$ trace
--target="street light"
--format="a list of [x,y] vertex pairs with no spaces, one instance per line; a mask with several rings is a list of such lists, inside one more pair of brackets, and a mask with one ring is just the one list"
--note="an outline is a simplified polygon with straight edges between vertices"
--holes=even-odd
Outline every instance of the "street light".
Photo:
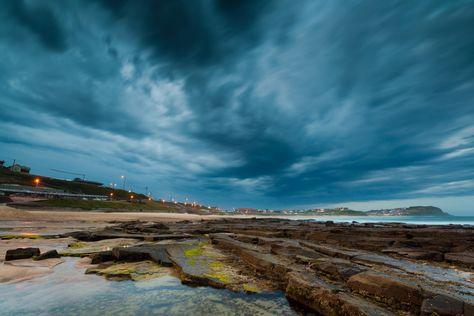
[[124,175],[121,175],[121,179],[123,179],[122,187],[124,191],[125,190],[125,186],[126,178]]
[[40,183],[40,179],[39,178],[35,178],[34,181],[36,187],[38,187],[39,183]]

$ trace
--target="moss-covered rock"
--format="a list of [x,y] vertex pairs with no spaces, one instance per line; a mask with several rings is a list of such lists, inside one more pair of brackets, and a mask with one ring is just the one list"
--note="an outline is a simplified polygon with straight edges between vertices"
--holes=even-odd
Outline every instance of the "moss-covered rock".
[[61,256],[66,256],[81,257],[100,252],[105,251],[111,250],[116,247],[124,247],[134,245],[140,242],[140,241],[136,239],[126,238],[117,238],[115,239],[109,239],[92,242],[87,242],[77,241],[69,244],[68,248],[59,251]]
[[20,234],[16,234],[2,235],[0,236],[0,240],[4,240],[19,239],[40,239],[44,238],[44,237],[38,234],[22,233]]
[[137,281],[158,278],[167,275],[171,274],[172,270],[169,268],[161,266],[151,261],[144,261],[140,262],[135,262],[117,263],[109,265],[101,266],[94,268],[90,268],[86,270],[85,274],[95,274],[103,276],[107,279],[116,281],[129,280]]
[[252,273],[244,273],[246,268],[240,265],[237,259],[221,251],[213,246],[207,238],[190,242],[183,242],[168,246],[167,250],[170,258],[178,269],[181,280],[185,283],[195,285],[212,286],[218,288],[226,288],[235,291],[240,291],[249,293],[253,293],[270,290],[268,286],[263,285],[262,280],[257,280]]

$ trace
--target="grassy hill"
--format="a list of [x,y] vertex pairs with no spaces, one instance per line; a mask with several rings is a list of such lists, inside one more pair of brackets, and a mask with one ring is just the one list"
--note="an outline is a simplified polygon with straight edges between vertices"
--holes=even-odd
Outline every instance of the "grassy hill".
[[129,193],[127,190],[115,189],[84,183],[59,179],[37,175],[14,173],[4,168],[0,170],[0,183],[25,185],[28,186],[34,186],[34,179],[39,178],[40,180],[41,186],[62,190],[71,193],[95,195],[108,195],[112,192],[116,199],[128,199],[132,193],[137,199],[147,199],[147,196],[135,192]]
[[[41,186],[65,191],[71,193],[108,196],[113,192],[113,200],[107,201],[87,200],[65,199],[54,199],[44,200],[12,205],[16,207],[41,208],[74,209],[87,211],[92,210],[110,211],[119,212],[164,212],[185,213],[200,214],[219,213],[214,209],[209,209],[199,206],[184,205],[183,203],[174,203],[149,200],[146,195],[134,192],[129,192],[125,190],[109,188],[80,182],[70,181],[30,174],[24,174],[14,173],[4,168],[0,170],[0,184],[15,184],[27,186],[35,186],[34,180],[39,177]],[[133,201],[130,201],[130,195],[134,195]]]

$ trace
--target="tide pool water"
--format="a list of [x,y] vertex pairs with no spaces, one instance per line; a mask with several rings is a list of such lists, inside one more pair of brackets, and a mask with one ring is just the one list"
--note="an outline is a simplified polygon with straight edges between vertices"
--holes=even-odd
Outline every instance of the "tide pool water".
[[84,269],[78,269],[75,265],[76,259],[67,257],[66,262],[55,267],[55,273],[39,278],[14,284],[0,284],[0,315],[157,315],[297,315],[281,292],[266,294],[254,294],[236,293],[226,290],[203,287],[190,287],[181,284],[180,280],[172,276],[167,276],[152,280],[135,282],[131,281],[109,281],[95,275],[84,275]]
[[347,222],[356,221],[360,223],[398,222],[402,223],[413,224],[440,225],[458,224],[463,225],[474,225],[474,216],[293,216],[292,219],[322,221]]

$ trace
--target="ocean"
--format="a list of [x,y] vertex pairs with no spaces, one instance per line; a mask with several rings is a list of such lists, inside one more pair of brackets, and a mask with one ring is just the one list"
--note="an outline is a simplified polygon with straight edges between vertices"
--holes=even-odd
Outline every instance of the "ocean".
[[293,216],[290,218],[294,219],[320,221],[349,222],[356,221],[360,223],[376,223],[397,222],[411,224],[443,225],[455,224],[462,225],[470,225],[474,226],[474,216]]

